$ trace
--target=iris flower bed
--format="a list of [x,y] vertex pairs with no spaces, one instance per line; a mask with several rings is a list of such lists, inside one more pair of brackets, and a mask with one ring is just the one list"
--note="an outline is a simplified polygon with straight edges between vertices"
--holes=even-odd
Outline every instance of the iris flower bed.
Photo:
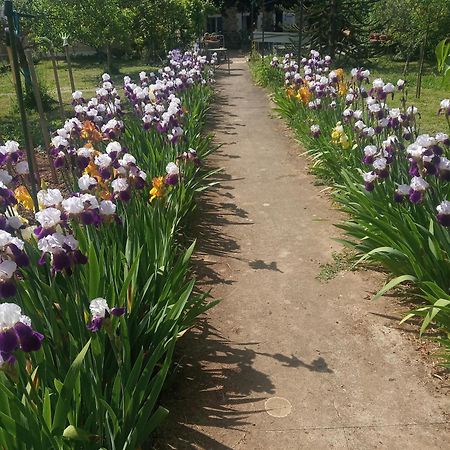
[[[362,67],[352,69],[349,74],[340,68],[333,69],[332,59],[313,50],[307,58],[302,58],[299,65],[291,54],[280,60],[275,56],[270,62],[256,63],[254,71],[257,80],[267,86],[274,86],[274,99],[282,116],[287,119],[311,157],[311,170],[324,181],[334,187],[334,197],[342,209],[349,214],[349,219],[338,226],[344,230],[346,237],[342,242],[357,252],[359,261],[383,266],[392,277],[376,297],[404,283],[414,286],[418,298],[422,301],[419,307],[406,316],[405,320],[417,316],[422,318],[422,333],[432,322],[442,330],[441,344],[446,349],[443,363],[450,367],[450,260],[450,140],[447,129],[433,135],[420,133],[420,112],[409,99],[407,83],[402,79],[391,82],[370,78],[370,72]],[[436,103],[436,113],[445,115],[450,129],[450,100],[445,99]],[[391,106],[396,95],[400,97],[400,107]]]
[[138,449],[169,412],[157,403],[168,373],[177,338],[195,323],[196,317],[214,304],[206,296],[193,293],[195,280],[189,275],[189,261],[194,245],[184,249],[178,238],[189,215],[195,209],[195,194],[206,188],[209,174],[200,163],[212,150],[211,139],[201,134],[211,96],[212,61],[192,52],[171,51],[168,66],[156,73],[141,73],[139,80],[124,79],[124,102],[108,74],[104,74],[94,98],[85,100],[81,91],[73,93],[74,116],[53,134],[51,153],[60,181],[59,186],[43,186],[37,195],[40,210],[34,212],[30,186],[31,176],[19,142],[9,141],[0,147],[0,297],[0,449]]

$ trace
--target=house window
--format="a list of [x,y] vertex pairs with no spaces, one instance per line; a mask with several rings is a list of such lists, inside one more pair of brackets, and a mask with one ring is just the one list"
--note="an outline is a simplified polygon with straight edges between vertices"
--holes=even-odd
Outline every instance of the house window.
[[295,13],[285,12],[283,14],[283,24],[284,28],[288,28],[288,29],[294,26],[295,24]]
[[209,16],[207,20],[207,32],[210,33],[217,33],[222,34],[223,32],[223,17],[219,15],[212,15],[214,16]]

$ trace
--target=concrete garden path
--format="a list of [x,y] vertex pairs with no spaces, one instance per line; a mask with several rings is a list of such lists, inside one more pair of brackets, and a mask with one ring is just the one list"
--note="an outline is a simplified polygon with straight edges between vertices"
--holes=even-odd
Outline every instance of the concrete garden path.
[[204,198],[198,232],[198,272],[203,288],[212,288],[213,297],[222,297],[224,301],[211,311],[197,329],[182,339],[179,353],[181,372],[162,402],[172,413],[158,437],[157,448],[202,449],[370,449],[448,449],[450,440],[448,383],[431,376],[431,364],[418,349],[421,345],[415,331],[398,325],[402,305],[391,298],[372,302],[369,297],[382,285],[383,277],[367,272],[341,272],[329,281],[317,279],[323,264],[332,262],[332,252],[342,249],[330,239],[340,234],[333,224],[342,218],[308,173],[305,160],[281,121],[275,118],[266,93],[254,85],[245,60],[237,57],[233,62],[231,76],[220,77],[217,85],[218,99],[212,110],[212,124],[218,141],[225,144],[209,162],[214,167],[224,167],[224,172],[219,177],[220,187]]

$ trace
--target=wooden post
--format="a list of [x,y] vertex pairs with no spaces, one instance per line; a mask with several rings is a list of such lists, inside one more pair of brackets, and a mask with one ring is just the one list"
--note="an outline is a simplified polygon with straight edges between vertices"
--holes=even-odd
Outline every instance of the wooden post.
[[72,89],[72,93],[76,91],[73,75],[72,67],[71,63],[69,46],[70,45],[66,44],[64,46],[67,64],[68,66],[68,70],[71,88]]
[[56,62],[56,58],[53,49],[50,49],[50,58],[51,58],[54,75],[55,83],[57,92],[61,118],[64,123],[65,119],[65,116],[64,107],[61,90],[60,84],[59,80],[58,69]]
[[32,167],[30,163],[28,163],[30,170],[30,177],[34,177],[39,187],[41,184],[41,179],[38,166],[34,144],[32,135],[29,132],[28,137],[28,144],[30,149],[33,149],[32,154],[32,156],[34,169],[32,172],[31,167]]
[[416,94],[416,98],[420,98],[421,92],[422,83],[422,79],[424,67],[425,54],[425,50],[427,43],[429,27],[428,29],[429,23],[428,22],[427,26],[423,40],[421,44],[420,51],[420,56],[419,69],[417,77]]
[[49,152],[50,146],[50,137],[48,127],[48,125],[42,103],[38,81],[33,61],[31,49],[26,49],[25,54],[29,68],[32,82],[33,90],[39,116],[40,124],[45,147],[52,176],[53,181],[57,184],[57,176],[53,162]]
[[24,138],[24,143],[26,151],[30,174],[31,196],[33,200],[35,211],[39,211],[39,205],[37,199],[37,191],[35,174],[37,173],[37,167],[35,167],[34,160],[33,149],[30,145],[31,141],[28,125],[27,117],[24,102],[22,88],[22,84],[19,71],[17,69],[19,65],[18,60],[16,34],[15,29],[13,5],[11,0],[4,0],[4,13],[8,20],[8,25],[12,56],[13,63],[12,68],[15,80],[16,92],[21,119]]
[[6,46],[8,58],[10,64],[11,70],[12,75],[13,73],[13,82],[15,90],[17,89],[16,84],[16,80],[14,76],[15,70],[13,57],[12,52],[12,50],[10,46]]

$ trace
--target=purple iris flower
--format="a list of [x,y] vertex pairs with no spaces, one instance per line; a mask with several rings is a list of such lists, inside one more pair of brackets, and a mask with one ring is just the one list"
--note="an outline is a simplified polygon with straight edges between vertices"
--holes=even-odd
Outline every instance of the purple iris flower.
[[125,314],[125,308],[121,307],[115,307],[110,309],[105,299],[101,298],[98,298],[91,301],[89,307],[91,312],[92,318],[91,322],[86,326],[90,331],[95,333],[99,331],[106,320],[110,319],[111,316],[117,317],[121,316]]
[[32,329],[30,319],[22,315],[20,306],[10,303],[2,303],[0,306],[0,315],[2,318],[2,323],[3,331],[0,332],[0,354],[4,363],[14,364],[15,360],[14,352],[20,349],[27,353],[40,350],[44,336],[40,333]]

